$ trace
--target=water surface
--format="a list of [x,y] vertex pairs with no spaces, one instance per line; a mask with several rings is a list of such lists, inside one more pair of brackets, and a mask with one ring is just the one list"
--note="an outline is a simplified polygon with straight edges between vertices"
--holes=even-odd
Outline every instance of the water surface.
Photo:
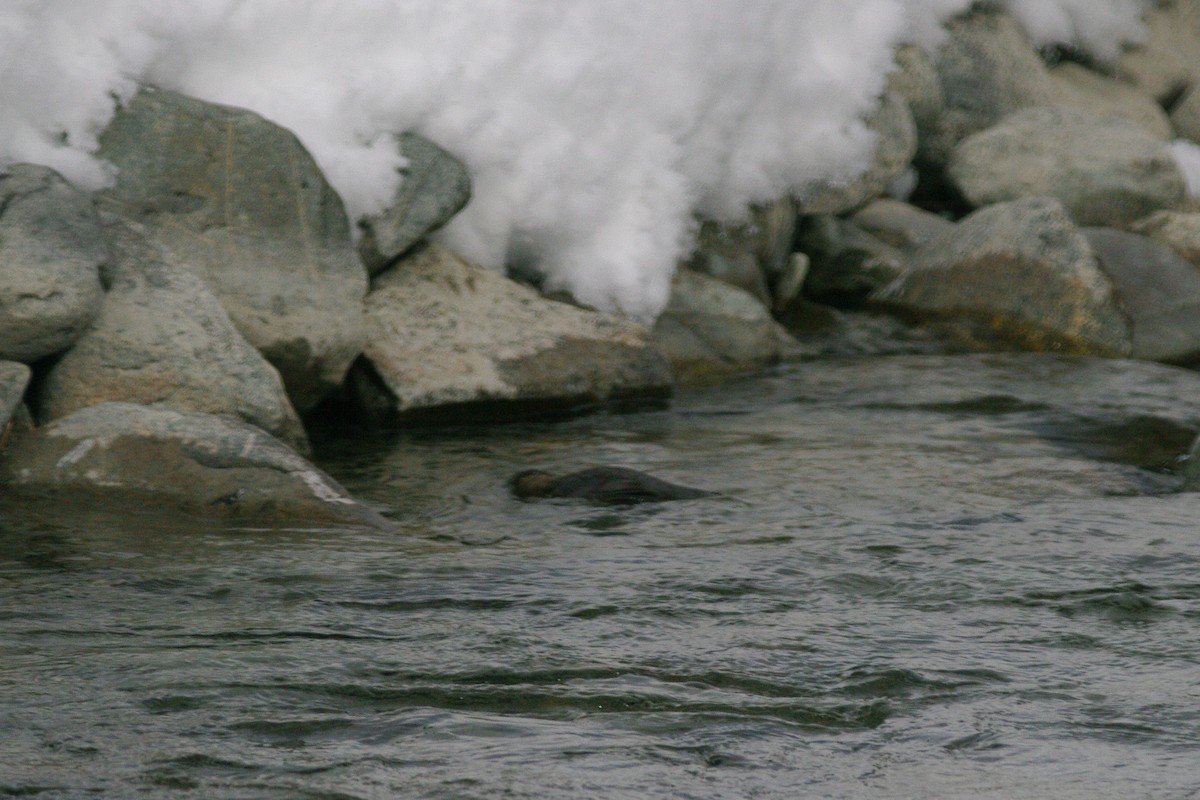
[[[320,463],[358,495],[401,524],[399,532],[234,529],[140,513],[0,508],[0,797],[412,798],[1200,797],[1200,543],[1196,523],[1200,495],[1175,493],[1179,460],[1200,425],[1200,374],[1145,364],[1021,355],[907,355],[803,362],[735,385],[681,393],[667,410],[591,416],[564,422],[382,434],[322,442]],[[616,463],[724,494],[701,500],[626,508],[515,500],[505,489],[507,475],[526,467],[562,469]]]

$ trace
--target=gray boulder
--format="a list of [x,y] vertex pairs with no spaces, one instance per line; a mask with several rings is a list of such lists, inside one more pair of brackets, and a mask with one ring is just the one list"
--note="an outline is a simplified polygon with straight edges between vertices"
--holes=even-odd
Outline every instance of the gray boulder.
[[930,115],[919,115],[916,119],[920,139],[918,158],[922,163],[936,167],[944,164],[957,143],[971,134],[989,128],[1010,114],[1025,107],[1043,105],[1053,101],[1053,89],[1047,69],[1029,38],[1010,16],[999,11],[978,9],[970,14],[947,23],[949,37],[935,57],[935,66],[942,89],[944,107]]
[[350,388],[360,404],[379,416],[420,416],[450,405],[451,413],[462,406],[503,403],[515,410],[520,405],[579,405],[629,397],[658,396],[670,392],[670,368],[662,355],[648,344],[646,329],[630,321],[543,298],[531,289],[492,271],[465,262],[439,245],[432,245],[402,260],[376,278],[367,300],[370,333],[364,355],[351,374]]
[[363,302],[368,277],[352,245],[348,220],[342,202],[297,139],[289,132],[248,111],[206,103],[171,92],[145,89],[123,107],[100,137],[99,155],[119,168],[116,184],[101,195],[110,209],[143,223],[168,262],[188,267],[201,277],[222,303],[240,332],[278,369],[295,407],[306,411],[340,384],[348,366],[361,350],[364,333]]
[[388,208],[359,222],[363,233],[358,246],[360,255],[370,274],[376,275],[432,232],[442,226],[467,204],[471,196],[471,181],[465,166],[449,153],[431,141],[415,133],[407,132],[400,136],[399,147],[408,164],[401,170],[403,179]]
[[1116,287],[1120,302],[1132,324],[1132,357],[1141,359],[1188,365],[1200,361],[1200,271],[1166,247],[1144,236],[1106,228],[1088,228],[1083,231],[1101,267]]
[[1152,96],[1131,84],[1094,72],[1076,63],[1062,62],[1050,71],[1054,97],[1052,104],[1080,109],[1102,117],[1107,116],[1126,119],[1139,125],[1154,137],[1165,141],[1172,138],[1171,120]]
[[820,216],[803,219],[796,238],[797,249],[809,256],[810,264],[804,287],[804,294],[814,300],[836,306],[851,307],[860,305],[871,293],[894,280],[907,269],[907,258],[902,252],[861,229],[851,221],[831,216]]
[[897,249],[903,253],[910,253],[933,239],[951,232],[955,224],[942,217],[901,201],[884,198],[872,202],[852,216],[851,221],[856,227],[883,243]]
[[832,182],[822,181],[803,188],[795,194],[799,212],[806,214],[838,214],[858,208],[868,201],[884,194],[889,184],[909,167],[917,150],[917,129],[907,103],[899,95],[889,92],[883,96],[880,106],[867,118],[867,124],[879,137],[871,164],[861,175],[850,181]]
[[872,295],[872,303],[914,317],[947,321],[961,333],[977,341],[1000,337],[1028,349],[1106,355],[1127,355],[1131,349],[1131,331],[1109,281],[1096,262],[1086,239],[1070,220],[1060,202],[1052,198],[1032,198],[986,207],[964,218],[951,233],[930,242],[913,254],[910,271]]
[[305,431],[283,388],[278,372],[238,333],[225,310],[198,276],[166,261],[158,247],[145,237],[143,226],[112,216],[106,226],[114,259],[109,269],[111,284],[100,314],[86,334],[49,370],[39,392],[38,416],[44,420],[65,416],[77,410],[111,400],[234,416],[264,429],[301,451],[308,449]]
[[1200,145],[1200,82],[1187,91],[1171,111],[1170,121],[1173,126],[1174,131],[1179,137],[1188,139]]
[[99,310],[103,295],[100,271],[108,256],[91,197],[71,187],[60,175],[46,167],[16,163],[0,173],[0,359],[30,362],[66,349],[82,334]]
[[2,447],[7,436],[10,422],[13,418],[22,402],[25,390],[28,385],[31,373],[27,366],[18,362],[0,361],[0,447]]
[[38,494],[96,498],[113,505],[147,506],[163,510],[234,519],[258,524],[387,526],[384,518],[352,499],[334,480],[262,430],[232,418],[121,403],[106,403],[75,412],[34,431],[17,435],[0,454],[0,484]]
[[990,129],[969,137],[955,148],[947,170],[952,181],[970,202],[979,207],[1024,197],[1051,196],[1058,198],[1079,225],[1120,227],[1159,209],[1182,206],[1186,196],[1184,181],[1167,145],[1134,123],[1122,119],[1104,118],[1080,110],[1054,106],[1033,108],[1017,112]]
[[1160,211],[1136,222],[1130,227],[1131,231],[1148,237],[1168,247],[1195,267],[1200,270],[1200,212],[1186,212]]
[[676,382],[683,384],[701,383],[761,369],[795,353],[799,345],[772,317],[764,305],[748,292],[700,273],[682,270],[675,275],[669,302],[653,328],[651,342],[670,359]]

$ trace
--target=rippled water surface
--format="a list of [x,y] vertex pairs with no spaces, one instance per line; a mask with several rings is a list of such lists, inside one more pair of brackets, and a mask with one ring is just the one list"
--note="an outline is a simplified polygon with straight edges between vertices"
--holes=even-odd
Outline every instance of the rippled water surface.
[[[1200,797],[1200,494],[1174,494],[1180,457],[1200,425],[1200,375],[1153,365],[1014,355],[873,357],[795,364],[765,378],[679,395],[668,410],[599,415],[563,422],[424,432],[325,442],[321,465],[402,526],[395,533],[232,529],[96,510],[37,511],[0,504],[0,797],[398,798]],[[561,470],[592,464],[621,464],[724,494],[716,498],[629,508],[595,507],[579,501],[520,502],[507,495],[505,478],[531,465]]]

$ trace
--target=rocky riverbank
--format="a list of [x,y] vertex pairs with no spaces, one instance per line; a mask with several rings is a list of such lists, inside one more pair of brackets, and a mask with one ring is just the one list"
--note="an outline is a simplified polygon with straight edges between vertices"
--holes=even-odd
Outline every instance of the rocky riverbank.
[[1172,139],[1200,141],[1200,1],[1166,3],[1149,17],[1150,38],[1111,64],[1077,63],[1068,54],[1039,52],[1009,16],[983,9],[955,21],[939,53],[901,48],[892,82],[869,123],[880,135],[874,164],[853,183],[813,185],[760,207],[740,227],[699,220],[696,251],[679,268],[668,307],[651,329],[539,291],[539,276],[521,268],[506,277],[469,263],[430,239],[470,199],[470,177],[452,154],[412,132],[398,136],[406,176],[389,209],[352,227],[341,200],[293,134],[253,113],[147,87],[120,110],[100,139],[99,155],[116,168],[114,185],[94,195],[81,192],[44,166],[15,164],[0,177],[0,484],[5,492],[68,493],[271,523],[387,525],[304,459],[310,449],[305,424],[335,413],[382,424],[503,417],[627,402],[661,402],[677,385],[727,379],[791,358],[888,345],[898,326],[874,325],[864,343],[853,314],[885,315],[922,327],[958,347],[1027,349],[1144,359],[1189,366],[1200,362],[1200,209],[1172,152]]

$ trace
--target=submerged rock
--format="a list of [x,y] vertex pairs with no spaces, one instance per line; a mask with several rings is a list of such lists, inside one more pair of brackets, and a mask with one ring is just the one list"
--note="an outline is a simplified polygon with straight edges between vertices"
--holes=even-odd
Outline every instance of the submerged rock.
[[543,298],[531,289],[494,272],[466,262],[438,245],[431,245],[379,275],[367,300],[370,334],[363,357],[352,372],[350,389],[360,403],[380,417],[438,413],[439,406],[455,409],[474,404],[563,407],[670,393],[669,364],[649,342],[647,330],[633,322]]
[[527,470],[519,472],[510,479],[510,486],[515,496],[522,499],[541,498],[571,498],[584,499],[592,502],[617,505],[690,499],[712,496],[716,493],[667,482],[642,472],[622,467],[595,467],[557,477],[540,470]]
[[711,277],[688,270],[682,270],[675,275],[669,302],[653,328],[651,342],[669,358],[676,382],[683,384],[702,382],[735,374],[754,371],[779,361],[800,345],[773,319],[765,306],[749,293]]
[[1121,305],[1132,323],[1132,357],[1179,364],[1200,362],[1200,271],[1166,247],[1146,237],[1113,229],[1091,228],[1083,230],[1101,267],[1116,287]]
[[100,309],[103,293],[100,270],[109,256],[91,198],[70,186],[59,174],[46,167],[19,163],[0,171],[0,358],[30,363],[68,348],[85,330]]
[[401,170],[402,180],[389,206],[381,212],[361,220],[359,224],[363,232],[357,249],[371,275],[376,275],[432,232],[442,226],[467,204],[471,196],[471,181],[465,166],[437,144],[415,133],[407,132],[399,136],[399,147],[408,164]]
[[44,420],[65,416],[79,409],[112,400],[234,416],[262,428],[303,452],[308,447],[305,431],[284,390],[279,374],[237,331],[226,312],[199,277],[164,259],[160,248],[145,236],[144,227],[114,216],[105,225],[114,259],[108,270],[111,284],[98,317],[86,334],[48,371],[38,393],[37,415]]
[[343,203],[293,134],[249,111],[207,103],[167,91],[144,89],[123,107],[100,137],[99,156],[117,166],[117,183],[101,195],[106,207],[144,224],[167,261],[195,271],[220,300],[242,335],[278,369],[294,405],[303,412],[340,385],[350,363],[360,353],[364,334],[363,303],[368,277],[353,247]]
[[273,524],[388,526],[385,519],[349,496],[334,480],[261,429],[231,418],[123,403],[106,403],[75,412],[34,431],[16,436],[0,454],[0,484],[41,494],[50,493],[94,497],[105,504],[135,506],[150,505],[159,509]]
[[912,256],[911,270],[872,295],[871,303],[913,316],[949,321],[971,338],[1001,337],[1028,349],[1125,356],[1131,349],[1132,332],[1107,277],[1100,269],[1085,237],[1072,222],[1059,201],[1043,197],[1020,200],[986,207],[963,219],[953,231],[928,243]]
[[994,127],[969,137],[954,149],[948,168],[949,177],[972,205],[983,206],[1024,197],[1052,196],[1059,199],[1078,225],[1121,227],[1159,209],[1177,208],[1185,202],[1185,182],[1167,145],[1134,123],[1062,107],[1037,107],[1013,114]]

